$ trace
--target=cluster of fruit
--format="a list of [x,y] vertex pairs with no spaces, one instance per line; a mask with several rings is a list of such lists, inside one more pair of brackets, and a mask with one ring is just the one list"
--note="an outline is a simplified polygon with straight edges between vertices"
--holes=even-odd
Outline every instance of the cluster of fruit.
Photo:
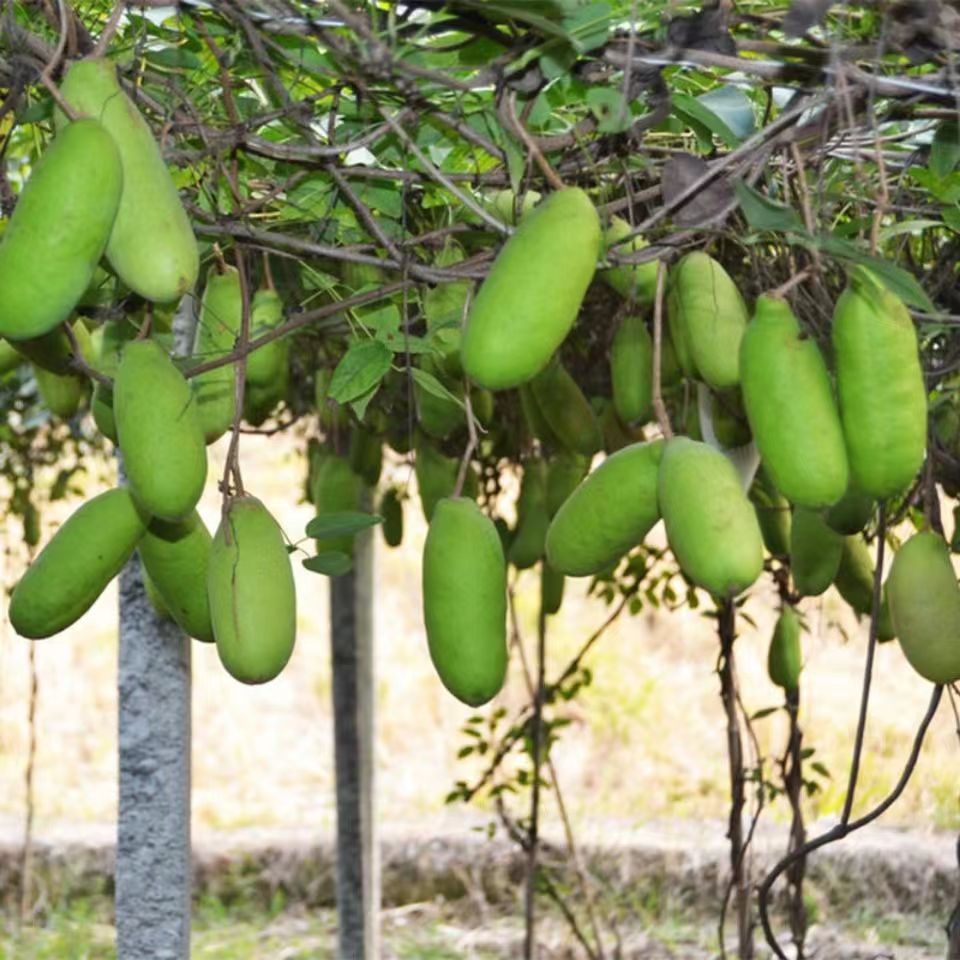
[[[291,655],[295,634],[294,580],[282,531],[261,502],[247,495],[228,500],[217,533],[212,537],[196,510],[207,476],[206,446],[230,429],[236,414],[236,365],[227,362],[187,381],[164,347],[129,320],[109,322],[97,331],[101,349],[86,356],[100,375],[90,406],[100,431],[120,446],[128,485],[86,501],[59,529],[15,587],[8,610],[12,625],[23,637],[44,638],[62,630],[82,616],[137,549],[151,600],[191,637],[216,644],[221,660],[233,677],[252,684],[276,677]],[[150,303],[177,302],[196,283],[200,258],[191,226],[149,127],[118,83],[113,64],[93,58],[73,64],[64,81],[61,94],[78,119],[57,115],[58,133],[28,180],[0,245],[0,331],[17,357],[31,359],[44,391],[43,372],[52,377],[44,394],[53,413],[75,413],[83,383],[73,365],[76,346],[82,354],[92,341],[83,320],[65,327],[91,286],[104,254],[117,281]],[[243,293],[237,269],[223,265],[210,271],[202,300],[194,352],[195,360],[223,359],[233,351],[242,323]],[[286,392],[287,346],[279,338],[253,352],[247,360],[246,416],[262,423]],[[269,289],[256,292],[250,309],[253,336],[277,326],[283,317],[278,294]],[[61,384],[59,405],[50,404],[52,385]]]
[[[815,596],[833,584],[859,615],[871,613],[874,569],[863,532],[879,503],[907,492],[925,459],[928,403],[915,328],[905,305],[867,269],[855,268],[832,316],[833,375],[814,337],[804,332],[785,299],[761,295],[751,315],[734,282],[719,263],[701,252],[686,255],[668,271],[660,376],[665,394],[686,378],[701,385],[712,409],[701,438],[697,417],[687,420],[687,435],[647,440],[636,430],[652,418],[653,342],[641,312],[628,310],[612,341],[610,359],[612,410],[626,440],[610,443],[604,411],[599,418],[556,355],[576,319],[603,245],[639,249],[625,222],[614,219],[604,236],[595,207],[580,189],[559,190],[526,214],[496,259],[467,316],[459,351],[463,370],[482,391],[516,388],[535,437],[552,437],[563,451],[548,466],[531,459],[524,469],[515,530],[508,545],[470,495],[432,502],[423,563],[424,616],[432,659],[447,689],[469,704],[484,703],[501,688],[506,665],[505,598],[507,560],[521,568],[543,560],[543,607],[547,613],[558,608],[563,576],[591,576],[607,571],[663,518],[668,544],[687,580],[721,600],[732,600],[753,585],[764,567],[764,549],[790,563],[795,596]],[[895,556],[878,621],[879,639],[898,637],[908,660],[921,675],[939,684],[960,678],[960,593],[947,545],[940,536],[928,531],[917,533]],[[796,687],[801,663],[798,614],[786,604],[771,647],[770,673],[783,687]],[[640,307],[654,299],[658,264],[606,267],[601,278]],[[747,469],[726,448],[751,445],[755,455]],[[616,449],[588,474],[590,457],[602,447]]]

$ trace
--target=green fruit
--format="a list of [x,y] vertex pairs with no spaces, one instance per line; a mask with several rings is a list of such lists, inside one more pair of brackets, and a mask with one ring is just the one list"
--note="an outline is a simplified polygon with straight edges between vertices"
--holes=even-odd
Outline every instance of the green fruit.
[[960,589],[945,540],[934,532],[916,533],[895,555],[887,585],[890,613],[894,629],[907,660],[918,674],[936,684],[952,683],[960,678]]
[[788,692],[794,692],[798,689],[802,663],[802,656],[800,640],[801,630],[799,619],[791,606],[784,606],[776,624],[768,654],[768,673],[772,682]]
[[539,561],[543,555],[545,539],[550,520],[547,510],[546,497],[546,473],[544,464],[541,460],[526,461],[523,470],[523,475],[517,509],[517,526],[509,549],[508,560],[518,569],[527,569]]
[[664,448],[662,441],[633,444],[609,456],[577,488],[562,505],[551,522],[546,538],[546,554],[551,565],[557,571],[570,576],[585,576],[597,574],[643,540],[660,517],[657,488],[660,461]]
[[24,358],[20,351],[5,341],[0,341],[0,377],[3,377],[17,369],[23,364]]
[[564,575],[553,569],[545,559],[541,565],[541,607],[544,615],[553,615],[559,612],[563,599],[565,580]]
[[506,639],[506,566],[499,537],[492,521],[484,515],[473,501],[462,498],[445,498],[438,501],[425,543],[423,559],[423,610],[430,655],[443,684],[453,695],[466,704],[477,706],[487,702],[499,692],[504,682],[507,658]]
[[35,366],[33,372],[43,404],[53,416],[63,419],[69,419],[76,415],[87,392],[89,384],[85,378],[75,374],[59,375]]
[[600,228],[597,212],[587,195],[577,187],[556,191],[525,218],[501,250],[477,294],[467,320],[461,350],[464,369],[473,381],[492,390],[514,387],[531,379],[544,368],[571,328],[592,277],[599,252]]
[[161,620],[174,620],[166,604],[146,570],[141,563],[141,575],[146,596],[156,615]]
[[[40,337],[16,341],[15,348],[21,356],[21,363],[25,357],[37,368],[59,375],[66,375],[72,371],[71,363],[73,355],[72,346],[63,325]],[[75,332],[81,324],[74,324],[73,328]]]
[[556,438],[539,405],[530,384],[525,384],[520,386],[518,391],[525,423],[531,436],[536,439],[542,444],[553,447],[561,446],[560,441]]
[[623,424],[617,415],[611,399],[596,397],[593,402],[593,408],[598,411],[598,420],[603,440],[603,450],[608,454],[614,453],[642,439],[642,431],[635,431]]
[[838,501],[826,512],[825,519],[828,525],[839,533],[849,535],[861,532],[873,516],[875,505],[873,498],[850,485],[842,498]]
[[[872,608],[874,570],[872,557],[868,548],[861,536],[848,536],[844,538],[842,555],[834,584],[841,596],[859,616],[870,616]],[[878,618],[877,636],[880,641],[890,640],[896,636],[889,611],[889,604],[884,591]]]
[[198,513],[194,512],[184,520],[172,522],[155,519],[150,522],[138,548],[143,565],[171,616],[186,634],[200,641],[213,642],[214,638],[206,586],[206,578],[212,542],[212,537]]
[[740,594],[756,581],[763,568],[763,542],[755,510],[743,491],[738,471],[723,454],[708,445],[682,437],[675,437],[667,442],[662,455],[658,479],[658,499],[670,546],[685,575],[696,584],[718,597],[732,598]]
[[363,426],[358,426],[351,432],[350,441],[349,460],[351,468],[363,481],[368,487],[375,487],[379,481],[382,468],[382,457],[383,443],[380,437]]
[[550,461],[547,468],[546,485],[546,504],[549,517],[552,519],[566,500],[570,497],[588,473],[590,466],[589,458],[576,454],[561,452]]
[[[76,372],[73,363],[73,347],[62,328],[31,342],[31,351],[43,356],[46,361],[43,365],[34,364],[34,374],[42,401],[53,416],[63,419],[70,419],[77,413],[83,400],[87,396],[90,384],[86,376]],[[92,339],[83,322],[74,322],[72,329],[83,359],[88,363],[94,362]]]
[[[313,501],[317,516],[335,513],[357,511],[361,509],[362,487],[362,480],[352,469],[348,460],[331,452],[324,457],[317,467],[312,492]],[[351,534],[316,540],[317,553],[336,551],[352,555],[354,538]]]
[[541,199],[541,195],[538,191],[530,190],[524,192],[519,210],[517,210],[517,194],[511,189],[491,190],[484,198],[486,209],[504,223],[511,225],[516,224],[530,213]]
[[382,268],[375,264],[343,260],[341,264],[341,276],[346,286],[354,293],[366,287],[379,286],[386,282],[386,277]]
[[704,252],[694,252],[683,257],[671,271],[668,310],[671,334],[681,367],[688,376],[698,375],[711,387],[718,390],[737,386],[740,382],[739,355],[740,345],[748,320],[747,309],[736,285],[721,265]]
[[[242,295],[239,274],[236,268],[228,265],[221,274],[210,270],[202,299],[193,355],[195,360],[202,363],[232,354],[241,327],[242,311]],[[202,373],[193,378],[192,384],[197,400],[197,407],[206,442],[211,444],[231,428],[236,410],[236,366],[231,363]]]
[[[461,462],[454,458],[448,458],[430,444],[420,441],[416,445],[414,467],[422,509],[426,520],[430,523],[436,505],[442,498],[451,497],[455,488]],[[478,486],[476,474],[471,466],[467,472],[463,488],[463,497],[468,498],[475,498]]]
[[661,377],[661,388],[665,390],[680,384],[683,374],[671,336],[669,326],[663,325],[661,341],[661,361],[660,365]]
[[837,303],[833,320],[833,337],[840,408],[852,479],[861,491],[879,500],[901,493],[909,486],[924,460],[927,425],[926,391],[918,353],[917,334],[908,310],[900,300],[864,269],[857,269]]
[[28,500],[25,505],[22,519],[23,523],[23,535],[24,541],[28,546],[33,547],[38,546],[41,536],[41,531],[40,514],[33,502]]
[[652,410],[653,344],[642,317],[629,313],[621,323],[613,339],[610,355],[610,363],[613,404],[619,418],[625,423],[645,422],[651,418]]
[[245,495],[230,502],[210,549],[207,583],[210,613],[218,654],[227,671],[237,680],[251,684],[268,682],[280,673],[293,653],[296,629],[296,600],[293,574],[282,531],[260,500]]
[[603,437],[592,408],[574,379],[558,361],[554,361],[535,377],[531,384],[531,390],[539,408],[553,433],[566,449],[589,456],[593,455],[602,447]]
[[793,515],[790,544],[791,570],[796,591],[802,596],[820,596],[836,579],[844,549],[844,538],[827,525],[821,512],[798,506]]
[[[128,318],[115,321],[109,321],[103,325],[99,353],[95,363],[96,368],[106,376],[111,378],[115,376],[124,346],[137,336],[138,326]],[[91,403],[91,410],[98,428],[102,434],[115,443],[117,442],[116,426],[113,405],[113,388],[99,381],[94,385]]]
[[127,489],[114,489],[101,494],[86,502],[72,514],[38,555],[14,590],[9,607],[10,621],[17,633],[27,638],[43,638],[58,633],[73,623],[86,612],[128,560],[144,532],[148,518],[137,505]]
[[772,483],[762,468],[757,474],[749,492],[749,497],[754,504],[764,543],[769,553],[774,556],[781,557],[787,556],[790,552],[791,516],[789,504]]
[[[268,387],[277,383],[286,381],[288,371],[289,341],[282,336],[250,352],[246,359],[246,386]],[[251,303],[250,339],[255,340],[279,326],[283,320],[283,306],[281,298],[274,290],[262,289],[255,293]]]
[[195,399],[190,386],[162,348],[152,340],[132,342],[124,349],[114,383],[114,408],[119,442],[130,487],[138,501],[153,516],[169,520],[183,519],[193,511],[202,493],[207,473],[207,457]]
[[752,437],[743,404],[742,397],[737,389],[712,393],[710,397],[711,407],[711,417],[714,435],[719,443],[726,449],[730,449],[746,445],[750,442]]
[[384,494],[380,503],[379,512],[383,519],[382,529],[385,542],[390,547],[398,547],[403,541],[403,507],[396,488],[390,488]]
[[[648,306],[654,303],[656,296],[656,283],[659,263],[655,260],[639,264],[624,264],[599,271],[600,278],[623,297],[634,302],[640,306]],[[646,247],[646,242],[638,235],[625,243],[620,243],[634,230],[627,221],[617,216],[613,216],[608,227],[603,236],[604,258],[612,250],[623,255],[636,252]]]
[[[418,382],[414,381],[414,395],[417,407],[419,423],[424,432],[437,439],[444,439],[457,431],[466,427],[466,417],[464,408],[450,397],[439,396],[424,387]],[[438,369],[431,357],[423,355],[419,363],[420,369],[443,382]],[[462,397],[462,389],[444,383],[443,385],[454,395]]]
[[[123,187],[106,250],[107,258],[120,279],[134,291],[149,300],[163,303],[178,299],[192,288],[198,275],[199,255],[193,231],[174,184],[149,127],[119,84],[114,63],[103,59],[88,59],[74,63],[69,69],[61,87],[61,94],[79,113],[96,118],[107,129],[119,152]],[[66,121],[62,115],[57,115],[58,126]]]
[[0,334],[13,340],[37,337],[50,332],[66,320],[86,290],[106,246],[120,200],[122,180],[120,157],[108,132],[96,120],[83,120],[67,125],[52,142],[37,163],[22,192],[0,244]]
[[827,368],[815,341],[804,334],[786,301],[764,296],[757,301],[755,316],[742,340],[740,358],[744,404],[760,455],[777,488],[794,504],[816,509],[830,506],[842,497],[847,487],[849,476],[844,437]]
[[267,386],[245,385],[243,404],[243,419],[252,427],[257,428],[263,425],[274,412],[286,396],[288,383],[286,377],[281,381]]

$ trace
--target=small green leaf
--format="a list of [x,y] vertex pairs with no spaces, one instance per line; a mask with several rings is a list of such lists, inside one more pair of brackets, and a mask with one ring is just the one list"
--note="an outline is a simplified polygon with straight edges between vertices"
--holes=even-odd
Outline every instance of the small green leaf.
[[408,370],[416,383],[427,392],[438,398],[447,400],[458,405],[461,409],[465,409],[463,401],[448,390],[439,379],[428,372],[411,366]]
[[943,221],[950,229],[956,232],[960,232],[960,207],[955,206],[944,206],[941,210]]
[[368,339],[353,343],[335,368],[329,391],[331,397],[341,403],[345,403],[358,399],[378,385],[391,366],[393,354],[385,344],[376,339]]
[[611,88],[595,87],[587,91],[586,98],[586,103],[598,121],[598,131],[602,133],[616,133],[621,132],[629,128],[633,118],[627,102],[620,91]]
[[672,93],[672,100],[673,113],[682,119],[700,124],[732,148],[738,147],[741,141],[720,116],[696,98],[683,93]]
[[787,232],[803,232],[804,228],[800,215],[792,208],[773,201],[743,181],[738,179],[734,185],[743,212],[749,224],[754,230]]
[[954,121],[944,121],[938,127],[932,144],[928,167],[931,173],[939,179],[946,177],[954,171],[960,161],[960,126]]
[[353,535],[375,525],[382,523],[382,518],[378,515],[352,511],[340,511],[325,514],[315,517],[307,524],[306,531],[307,536],[317,539],[326,539],[341,536]]
[[312,572],[331,577],[346,574],[352,569],[352,560],[347,554],[337,551],[329,551],[307,558],[302,561],[304,568]]

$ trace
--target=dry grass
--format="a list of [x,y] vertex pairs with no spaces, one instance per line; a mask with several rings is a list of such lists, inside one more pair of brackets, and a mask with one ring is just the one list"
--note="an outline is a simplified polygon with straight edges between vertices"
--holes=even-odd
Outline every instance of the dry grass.
[[[722,818],[726,801],[726,766],[715,663],[717,644],[709,621],[696,611],[668,617],[646,612],[616,624],[590,658],[596,681],[568,711],[573,721],[556,752],[559,777],[579,828],[587,836],[605,831],[612,820],[631,828],[660,817]],[[197,831],[256,825],[296,824],[328,833],[333,825],[332,757],[326,580],[297,569],[300,630],[296,653],[282,678],[261,688],[245,688],[225,674],[210,646],[194,644],[194,815]],[[471,761],[457,761],[461,725],[470,713],[446,694],[432,674],[420,620],[419,558],[425,531],[416,501],[407,512],[407,534],[402,549],[388,552],[378,539],[376,611],[380,737],[378,747],[381,817],[388,824],[433,827],[441,815],[457,820],[464,811],[444,808],[443,798],[455,779],[471,772]],[[110,822],[116,815],[116,592],[111,588],[76,627],[36,645],[40,690],[38,718],[37,819],[39,831],[59,821]],[[813,633],[806,636],[803,717],[807,743],[834,775],[826,790],[809,801],[812,817],[839,810],[856,714],[866,635],[833,594],[805,605]],[[930,689],[912,673],[895,643],[879,648],[859,807],[875,802],[895,782]],[[15,636],[5,620],[0,635],[0,815],[22,817],[28,642]],[[933,728],[912,785],[886,822],[956,828],[960,823],[955,773],[956,741],[950,710],[945,704]],[[292,442],[245,439],[244,471],[248,489],[266,501],[293,540],[301,536],[312,509],[299,501],[305,464]],[[761,591],[746,607],[758,628],[745,624],[737,646],[744,697],[751,710],[776,705],[782,698],[765,677],[766,646],[775,614],[771,596]],[[585,581],[570,582],[563,614],[550,622],[549,657],[554,671],[604,617],[603,606],[584,597]],[[760,742],[768,755],[782,750],[785,734],[782,712],[757,722]],[[532,626],[538,579],[527,573],[519,583],[522,622]],[[503,702],[511,708],[521,704],[524,687],[515,665]],[[214,525],[219,506],[212,482],[201,511]],[[225,448],[217,447],[212,468],[218,471]],[[15,562],[8,559],[7,581],[16,578]],[[784,818],[786,810],[775,805],[769,815]],[[833,621],[851,633],[845,642]]]

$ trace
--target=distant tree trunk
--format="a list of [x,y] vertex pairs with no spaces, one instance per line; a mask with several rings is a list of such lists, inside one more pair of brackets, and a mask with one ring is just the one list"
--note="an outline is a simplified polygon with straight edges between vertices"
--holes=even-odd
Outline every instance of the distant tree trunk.
[[337,876],[338,956],[343,960],[377,960],[379,952],[380,875],[375,813],[374,770],[373,595],[373,534],[369,531],[356,536],[353,572],[330,579],[330,596],[337,818]]
[[[191,674],[190,641],[172,621],[159,619],[148,599],[143,584],[139,558],[135,555],[121,572],[119,602],[119,814],[115,876],[118,960],[189,960],[191,901]],[[173,323],[177,354],[190,352],[195,324],[192,298],[187,296]],[[120,478],[123,483],[122,458],[118,457]]]

